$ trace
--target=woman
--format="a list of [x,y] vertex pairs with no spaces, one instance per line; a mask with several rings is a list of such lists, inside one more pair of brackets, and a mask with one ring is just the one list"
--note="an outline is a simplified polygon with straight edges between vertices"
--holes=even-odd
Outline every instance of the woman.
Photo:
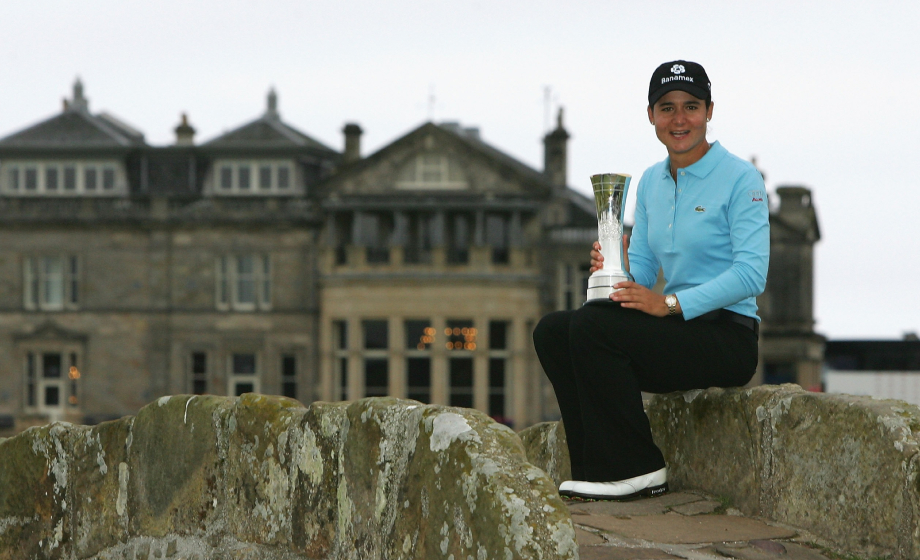
[[[765,288],[769,254],[769,215],[762,177],[753,165],[727,152],[719,143],[706,141],[706,129],[713,112],[709,80],[703,67],[693,62],[677,61],[661,64],[652,75],[648,96],[648,118],[668,152],[667,159],[647,169],[640,180],[632,239],[623,238],[629,253],[625,265],[636,281],[617,283],[609,301],[590,301],[578,310],[557,312],[544,317],[533,332],[538,357],[556,392],[567,435],[573,480],[561,484],[560,494],[586,498],[619,500],[664,493],[668,490],[665,460],[654,443],[641,398],[641,391],[656,393],[743,385],[751,379],[757,364],[759,319],[755,299]],[[592,272],[604,266],[598,242],[591,253]],[[666,280],[665,295],[652,292],[660,266]]]

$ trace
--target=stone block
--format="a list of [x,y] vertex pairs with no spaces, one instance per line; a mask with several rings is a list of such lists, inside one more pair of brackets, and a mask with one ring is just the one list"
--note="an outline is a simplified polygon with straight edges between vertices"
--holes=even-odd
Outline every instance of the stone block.
[[655,441],[661,449],[667,462],[669,483],[672,489],[695,488],[730,500],[733,505],[749,515],[761,514],[762,466],[766,460],[760,421],[756,414],[757,408],[769,402],[774,402],[786,393],[800,391],[787,386],[780,389],[763,386],[748,390],[716,388],[655,396],[646,406]]
[[[846,549],[868,556],[920,557],[920,444],[916,433],[920,432],[920,408],[898,401],[885,401],[862,397],[808,393],[793,384],[739,389],[714,389],[657,395],[646,406],[653,434],[667,461],[671,489],[695,488],[717,496],[747,515],[760,516],[803,528]],[[550,470],[567,456],[549,436],[560,431],[548,423],[521,432],[532,462]]]
[[127,444],[133,418],[124,418],[119,420],[104,423],[92,428],[74,430],[74,437],[71,484],[74,492],[73,513],[75,525],[74,549],[78,558],[89,557],[127,538],[127,499],[128,485]]
[[244,542],[290,546],[292,530],[292,479],[296,467],[289,441],[301,423],[300,419],[305,411],[302,404],[292,399],[254,394],[243,394],[233,405],[221,426],[226,432],[221,439],[228,442],[224,476],[226,487],[226,530]]
[[229,444],[226,437],[229,416],[234,400],[220,397],[186,395],[161,398],[139,410],[128,438],[128,502],[129,534],[162,537],[170,533],[191,534],[204,531],[216,521],[226,498],[223,483]]
[[210,558],[368,558],[409,559],[481,557],[567,559],[577,558],[576,535],[568,511],[547,474],[527,462],[520,439],[508,428],[475,411],[388,398],[366,399],[349,403],[316,403],[308,409],[289,399],[246,394],[240,399],[198,396],[165,397],[143,408],[139,415],[89,428],[59,424],[32,430],[0,443],[0,558],[187,558],[195,554]]
[[911,558],[920,555],[920,537],[917,533],[918,473],[917,463],[918,449],[917,433],[920,429],[920,409],[902,402],[849,396],[817,394],[803,392],[786,396],[768,409],[762,408],[755,411],[762,420],[772,460],[765,465],[765,502],[772,505],[769,517],[807,529],[849,550],[860,550],[872,556],[889,554],[895,550],[910,551]]
[[564,480],[571,480],[571,467],[563,421],[558,422],[545,422],[537,424],[523,430],[518,434],[524,446],[529,461],[536,466],[546,472],[558,487]]
[[55,423],[41,428],[31,428],[17,436],[0,443],[0,542],[0,560],[29,559],[50,559],[67,558],[72,551],[73,504],[72,489],[69,483],[72,472],[73,446],[75,427],[64,423]]

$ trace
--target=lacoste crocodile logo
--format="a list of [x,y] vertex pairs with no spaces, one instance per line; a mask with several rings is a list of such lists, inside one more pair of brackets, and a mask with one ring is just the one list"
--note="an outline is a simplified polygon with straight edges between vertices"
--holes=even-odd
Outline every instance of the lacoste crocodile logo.
[[695,209],[696,212],[701,213],[705,212],[707,210],[702,206],[697,206]]

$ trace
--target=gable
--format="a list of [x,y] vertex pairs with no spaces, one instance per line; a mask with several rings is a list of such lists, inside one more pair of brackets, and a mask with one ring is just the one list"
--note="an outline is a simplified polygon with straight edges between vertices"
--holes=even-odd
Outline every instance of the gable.
[[324,186],[328,194],[394,195],[401,194],[449,193],[455,196],[516,196],[529,195],[548,196],[552,189],[539,172],[475,138],[468,138],[433,124],[427,123],[364,159],[344,168]]

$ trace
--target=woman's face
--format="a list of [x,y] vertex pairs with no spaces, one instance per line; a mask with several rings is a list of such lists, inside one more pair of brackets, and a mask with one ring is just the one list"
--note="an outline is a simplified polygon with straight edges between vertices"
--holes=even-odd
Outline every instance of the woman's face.
[[712,117],[713,103],[707,108],[704,100],[699,99],[684,91],[676,90],[663,95],[648,111],[649,120],[655,127],[657,137],[666,147],[670,156],[678,156],[682,160],[690,160],[682,166],[691,164],[704,156],[709,147],[705,137],[708,119]]

